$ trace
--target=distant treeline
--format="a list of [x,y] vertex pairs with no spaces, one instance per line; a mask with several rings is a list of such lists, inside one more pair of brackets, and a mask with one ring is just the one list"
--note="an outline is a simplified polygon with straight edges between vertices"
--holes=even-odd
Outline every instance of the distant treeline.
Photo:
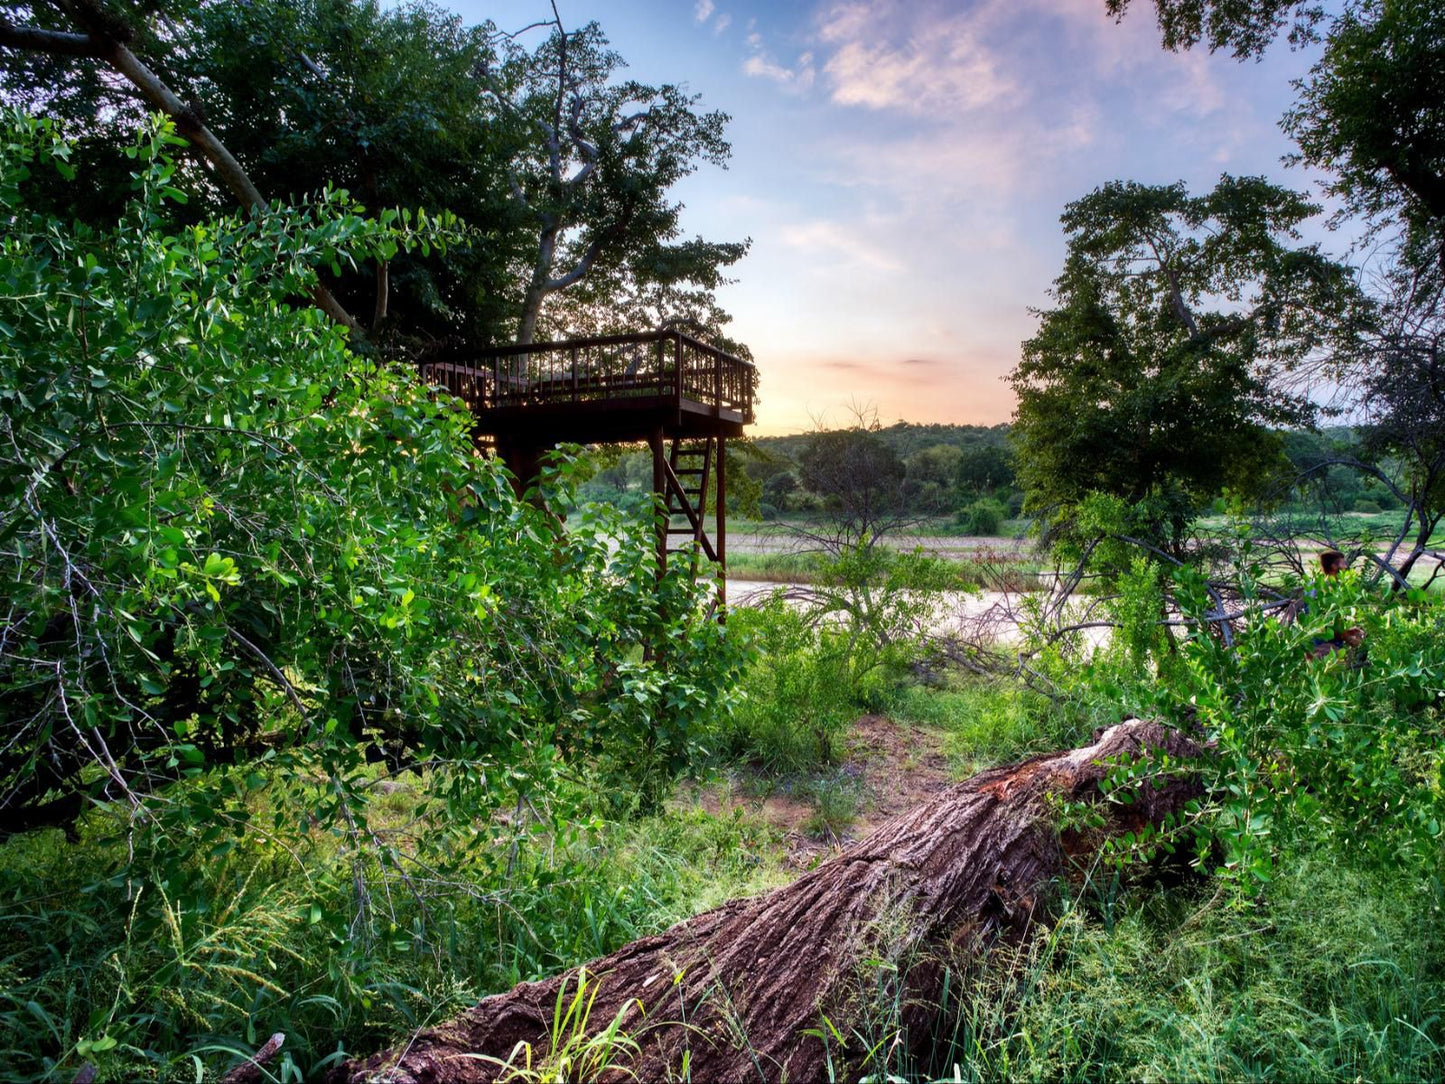
[[[844,429],[759,438],[735,445],[729,456],[732,482],[730,498],[739,515],[767,520],[824,513],[836,499],[838,485],[856,483],[892,493],[899,512],[921,518],[949,518],[969,533],[991,534],[1032,511],[1017,477],[1009,424],[982,426],[898,422],[885,427]],[[1398,498],[1377,479],[1343,463],[1365,455],[1361,434],[1348,426],[1321,430],[1283,430],[1278,480],[1270,501],[1273,506],[1365,513],[1390,512],[1401,507]],[[647,501],[651,482],[651,461],[644,451],[621,448],[589,450],[583,461],[590,478],[580,487],[579,498],[641,509]],[[830,461],[849,456],[846,470],[830,470]],[[1213,509],[1226,511],[1228,494],[1219,493]]]

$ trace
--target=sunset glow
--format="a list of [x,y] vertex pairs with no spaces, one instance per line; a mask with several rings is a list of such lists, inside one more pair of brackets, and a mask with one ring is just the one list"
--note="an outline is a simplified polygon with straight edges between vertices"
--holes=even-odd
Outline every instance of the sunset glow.
[[[1315,54],[1276,44],[1261,63],[1241,63],[1200,50],[1176,55],[1161,50],[1151,12],[1144,7],[1117,26],[1105,14],[1103,0],[985,0],[964,4],[878,0],[782,5],[717,0],[562,1],[561,15],[572,26],[597,18],[640,80],[685,83],[710,108],[731,112],[732,167],[706,170],[681,184],[685,229],[715,239],[752,238],[753,248],[720,296],[763,371],[759,434],[791,432],[845,419],[850,404],[872,404],[882,421],[993,423],[1008,420],[1013,401],[1001,377],[1011,369],[1061,266],[1065,243],[1057,217],[1066,203],[1115,178],[1209,188],[1222,172],[1265,175],[1296,188],[1310,188],[1311,176],[1280,163],[1291,147],[1276,126],[1291,97],[1288,80],[1306,71]],[[465,18],[514,29],[551,15],[538,0],[457,5]]]

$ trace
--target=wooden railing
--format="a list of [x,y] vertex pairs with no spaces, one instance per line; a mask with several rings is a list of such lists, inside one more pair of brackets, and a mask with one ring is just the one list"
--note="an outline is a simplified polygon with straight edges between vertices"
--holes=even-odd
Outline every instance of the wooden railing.
[[690,401],[740,414],[744,424],[751,424],[758,373],[752,364],[675,330],[488,348],[462,358],[423,364],[422,375],[468,402],[474,411],[616,401],[644,398]]

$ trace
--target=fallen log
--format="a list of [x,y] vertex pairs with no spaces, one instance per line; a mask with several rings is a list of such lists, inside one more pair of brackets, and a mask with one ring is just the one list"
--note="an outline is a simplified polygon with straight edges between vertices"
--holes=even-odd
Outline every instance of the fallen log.
[[[1156,824],[1199,792],[1196,784],[1175,774],[1139,788],[1130,804],[1110,803],[1105,828],[1087,837],[1057,831],[1056,798],[1082,802],[1095,798],[1110,761],[1165,752],[1174,760],[1198,755],[1199,748],[1181,733],[1152,722],[1130,720],[1103,731],[1090,746],[991,770],[951,788],[930,802],[888,822],[832,860],[784,887],[755,898],[735,900],[585,965],[595,993],[583,1030],[591,1035],[615,1023],[636,1045],[605,1078],[659,1080],[677,1077],[685,1063],[691,1079],[713,1082],[844,1078],[861,1050],[839,1049],[863,1013],[864,970],[881,960],[902,985],[895,992],[898,1034],[928,1042],[944,967],[977,966],[991,945],[1020,941],[1042,914],[1041,896],[1065,869],[1066,853],[1093,850],[1103,833],[1139,830],[1147,821]],[[332,1075],[333,1084],[485,1084],[508,1077],[504,1064],[522,1065],[527,1043],[534,1066],[547,1055],[559,989],[569,1001],[578,987],[577,970],[486,998],[464,1014],[391,1050],[342,1065]]]

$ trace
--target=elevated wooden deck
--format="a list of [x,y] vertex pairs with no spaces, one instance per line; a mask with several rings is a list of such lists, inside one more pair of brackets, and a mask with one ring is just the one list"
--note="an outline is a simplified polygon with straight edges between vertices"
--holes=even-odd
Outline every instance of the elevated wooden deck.
[[[476,422],[476,432],[507,462],[521,493],[536,474],[542,453],[560,443],[647,442],[653,459],[653,490],[660,500],[656,529],[658,568],[664,571],[671,556],[687,560],[695,576],[703,560],[714,566],[723,600],[726,593],[726,438],[739,436],[752,421],[758,376],[754,365],[675,330],[491,348],[422,365],[422,376],[467,402]],[[710,533],[706,523],[711,499],[714,525]]]
[[422,375],[467,402],[475,416],[478,432],[506,444],[519,443],[544,449],[563,441],[581,443],[648,440],[660,429],[665,437],[739,436],[752,420],[757,379],[755,366],[676,330],[491,348],[422,366]]

